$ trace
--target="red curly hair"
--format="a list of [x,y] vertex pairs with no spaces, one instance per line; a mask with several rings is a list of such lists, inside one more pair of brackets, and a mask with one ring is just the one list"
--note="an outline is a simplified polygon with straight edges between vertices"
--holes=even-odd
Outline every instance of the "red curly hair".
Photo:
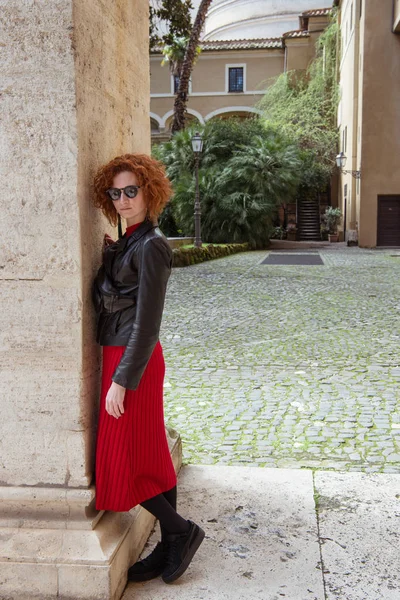
[[105,165],[98,169],[94,177],[94,197],[93,202],[96,207],[101,209],[111,225],[116,226],[118,221],[118,214],[112,201],[105,192],[112,186],[114,176],[123,171],[130,171],[135,174],[142,189],[144,198],[147,205],[148,217],[153,221],[156,219],[170,199],[173,192],[171,183],[166,174],[163,163],[145,154],[134,153],[136,154],[126,154],[116,157]]

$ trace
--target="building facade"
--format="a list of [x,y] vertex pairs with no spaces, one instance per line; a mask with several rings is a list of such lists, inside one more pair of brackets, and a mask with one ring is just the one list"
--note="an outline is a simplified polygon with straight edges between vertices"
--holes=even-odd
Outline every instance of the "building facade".
[[[314,55],[316,40],[329,21],[330,8],[305,11],[297,16],[298,29],[284,33],[280,37],[228,40],[205,40],[200,43],[202,51],[193,70],[187,108],[190,119],[196,120],[202,124],[213,118],[222,118],[232,116],[248,117],[259,112],[255,106],[273,80],[284,71],[293,69],[306,70]],[[172,121],[176,82],[167,65],[161,66],[163,56],[160,48],[155,48],[151,54],[151,125],[153,142],[169,140]]]
[[360,246],[369,247],[400,246],[400,171],[398,167],[400,152],[400,138],[397,125],[400,119],[400,0],[338,0],[341,40],[341,55],[339,71],[341,98],[338,113],[338,123],[340,134],[340,150],[347,158],[345,170],[349,172],[340,174],[338,203],[343,213],[342,240],[356,234]]

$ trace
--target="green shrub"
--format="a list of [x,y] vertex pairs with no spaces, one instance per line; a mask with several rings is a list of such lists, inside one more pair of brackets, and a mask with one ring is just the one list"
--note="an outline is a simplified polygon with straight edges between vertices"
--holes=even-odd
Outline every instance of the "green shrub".
[[[264,125],[260,119],[254,118],[243,121],[234,118],[208,122],[203,129],[204,149],[199,171],[199,184],[201,208],[201,233],[203,241],[218,243],[249,243],[252,248],[267,247],[273,226],[273,221],[280,203],[292,199],[297,189],[301,162],[297,147],[289,142],[276,128]],[[198,124],[175,134],[170,141],[153,148],[153,154],[166,165],[167,173],[174,186],[174,195],[171,201],[170,208],[177,228],[182,230],[185,236],[194,236],[194,202],[195,194],[194,159],[190,140],[195,130],[201,129]],[[161,228],[164,216],[160,215]]]
[[243,244],[229,244],[218,246],[213,246],[211,245],[199,247],[185,248],[178,248],[173,250],[173,267],[182,267],[199,263],[217,258],[220,258],[231,254],[250,250],[249,244],[245,243]]
[[284,227],[280,226],[275,226],[270,236],[270,239],[278,239],[280,240],[285,239],[286,235],[286,231]]

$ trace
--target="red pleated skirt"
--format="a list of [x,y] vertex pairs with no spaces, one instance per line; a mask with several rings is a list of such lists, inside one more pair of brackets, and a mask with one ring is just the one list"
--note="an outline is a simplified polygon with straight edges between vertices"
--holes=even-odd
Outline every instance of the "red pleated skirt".
[[161,345],[158,341],[136,390],[126,389],[124,403],[124,414],[117,419],[105,411],[105,399],[112,382],[111,378],[124,351],[125,346],[103,346],[102,381],[96,451],[95,479],[96,483],[96,510],[127,511],[145,500],[173,488],[176,484],[177,480],[167,441],[164,419],[163,392],[163,385],[165,373],[165,364]]

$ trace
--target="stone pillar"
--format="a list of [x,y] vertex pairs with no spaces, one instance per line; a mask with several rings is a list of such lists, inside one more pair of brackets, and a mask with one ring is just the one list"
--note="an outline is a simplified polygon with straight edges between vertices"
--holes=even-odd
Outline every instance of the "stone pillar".
[[[137,557],[153,523],[147,512],[136,508],[128,513],[97,513],[94,506],[93,466],[100,380],[101,352],[94,338],[94,318],[90,293],[92,279],[99,265],[103,233],[117,234],[91,204],[91,185],[94,169],[117,154],[131,151],[150,152],[148,24],[148,0],[2,0],[0,14],[0,41],[2,73],[0,84],[0,179],[1,183],[0,262],[1,294],[0,333],[1,412],[0,429],[0,598],[37,599],[119,599],[126,582],[126,568]],[[177,469],[181,460],[179,436],[169,439]]]

